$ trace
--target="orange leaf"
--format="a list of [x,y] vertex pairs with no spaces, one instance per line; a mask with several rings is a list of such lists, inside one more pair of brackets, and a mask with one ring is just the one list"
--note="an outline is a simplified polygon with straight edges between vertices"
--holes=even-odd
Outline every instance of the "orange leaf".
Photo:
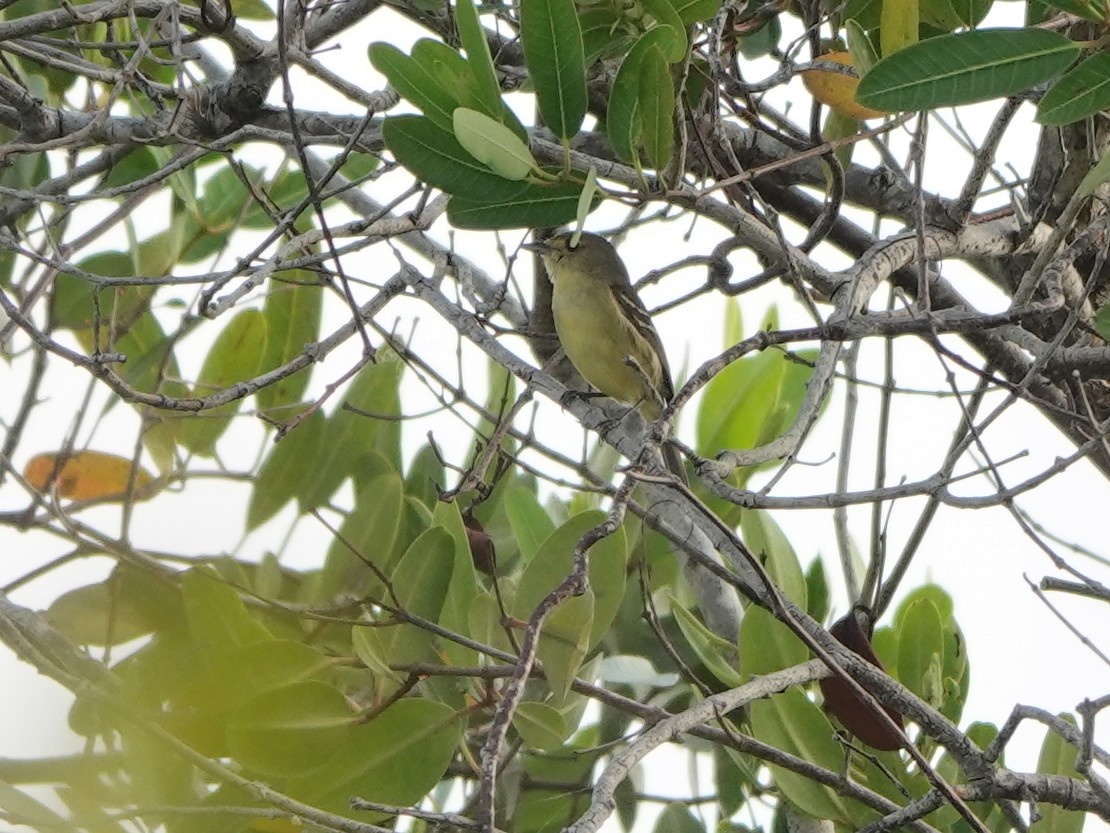
[[[821,70],[808,70],[802,73],[803,82],[806,88],[817,101],[828,106],[842,115],[859,120],[879,118],[887,114],[863,106],[856,101],[855,95],[860,79],[837,73]],[[832,52],[819,57],[819,60],[849,66],[854,65],[849,52]]]
[[[57,454],[40,454],[31,459],[24,468],[24,477],[37,491],[46,492],[53,486],[60,496],[77,500],[108,499],[123,500],[132,476],[133,461],[128,458],[95,451],[86,450],[73,453],[60,462]],[[153,476],[140,467],[135,467],[133,499],[146,499],[153,495]]]

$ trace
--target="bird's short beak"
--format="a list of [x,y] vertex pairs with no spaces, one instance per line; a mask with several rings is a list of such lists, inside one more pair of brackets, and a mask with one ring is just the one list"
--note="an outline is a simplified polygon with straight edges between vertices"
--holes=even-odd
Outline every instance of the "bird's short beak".
[[523,244],[521,248],[539,255],[547,254],[552,251],[552,247],[547,243],[543,241],[535,241],[529,243]]

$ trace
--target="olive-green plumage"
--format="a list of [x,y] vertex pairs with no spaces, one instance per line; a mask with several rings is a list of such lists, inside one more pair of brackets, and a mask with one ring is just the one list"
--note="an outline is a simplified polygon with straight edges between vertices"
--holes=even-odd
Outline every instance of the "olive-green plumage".
[[647,420],[656,419],[675,392],[662,344],[646,309],[633,289],[627,270],[613,246],[602,237],[584,232],[572,247],[572,234],[566,233],[525,247],[541,255],[553,285],[552,310],[556,332],[568,358],[581,375],[602,393],[614,399],[637,407]]

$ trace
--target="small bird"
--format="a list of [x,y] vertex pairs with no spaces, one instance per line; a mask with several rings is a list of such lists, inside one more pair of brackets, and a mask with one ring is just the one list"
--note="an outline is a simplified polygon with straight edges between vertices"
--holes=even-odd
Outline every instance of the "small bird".
[[[525,249],[535,252],[541,257],[553,285],[552,310],[556,332],[567,357],[584,379],[604,395],[637,408],[647,421],[657,419],[665,405],[674,397],[674,387],[662,343],[647,310],[633,288],[627,269],[614,247],[601,236],[583,232],[575,243],[573,233],[561,233],[545,240],[525,245]],[[680,458],[672,445],[663,448],[669,468],[684,477]]]

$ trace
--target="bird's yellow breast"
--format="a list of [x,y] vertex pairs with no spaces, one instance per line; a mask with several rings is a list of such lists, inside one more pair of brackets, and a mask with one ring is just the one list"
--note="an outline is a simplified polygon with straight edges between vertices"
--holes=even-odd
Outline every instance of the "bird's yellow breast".
[[655,365],[653,352],[620,313],[610,287],[601,279],[578,271],[563,264],[554,282],[552,308],[556,331],[568,358],[590,384],[609,397],[628,404],[639,405],[651,419],[658,415],[658,402],[640,372],[625,362],[628,357],[638,358],[647,377],[653,380],[662,370]]

